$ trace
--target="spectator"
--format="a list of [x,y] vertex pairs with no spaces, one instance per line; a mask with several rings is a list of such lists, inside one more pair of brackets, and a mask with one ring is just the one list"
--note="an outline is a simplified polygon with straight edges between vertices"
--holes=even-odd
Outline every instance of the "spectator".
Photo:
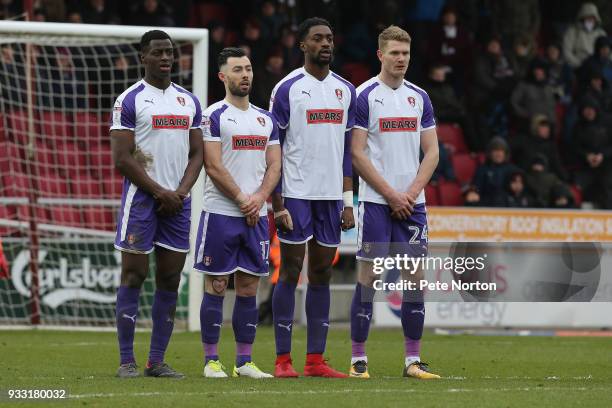
[[510,0],[496,0],[491,2],[491,9],[492,25],[501,36],[506,46],[514,44],[517,39],[525,36],[533,41],[538,33],[540,26],[540,12],[538,0],[524,0],[520,1]]
[[527,171],[535,155],[540,154],[546,157],[552,171],[561,179],[566,180],[567,176],[566,172],[561,163],[560,157],[557,145],[553,138],[553,134],[551,125],[547,117],[542,114],[536,114],[531,117],[529,131],[518,135],[513,139],[511,144],[512,156],[516,164],[525,171]]
[[601,26],[601,20],[596,6],[591,3],[584,3],[581,7],[576,18],[576,22],[568,28],[563,37],[563,51],[565,59],[570,65],[574,69],[579,67],[587,57],[593,54],[595,41],[598,37],[607,35],[605,31]]
[[565,183],[560,183],[551,188],[551,200],[548,207],[555,208],[576,208],[575,198],[572,192],[569,187]]
[[601,208],[612,209],[612,140],[606,123],[600,118],[598,102],[590,98],[585,98],[580,105],[580,119],[574,129],[573,141],[577,162],[581,167],[576,174],[576,182],[583,190],[585,200],[594,202]]
[[85,3],[81,11],[82,19],[84,23],[93,24],[118,24],[119,20],[115,13],[108,7],[105,0],[90,0]]
[[441,21],[432,31],[429,36],[429,54],[428,58],[431,64],[441,64],[445,69],[449,75],[455,89],[460,91],[464,89],[466,74],[466,70],[470,65],[472,58],[471,52],[472,46],[469,34],[461,26],[457,24],[457,17],[455,9],[447,6],[442,13]]
[[506,141],[500,137],[495,137],[489,143],[487,149],[487,157],[485,163],[478,166],[473,180],[473,184],[479,195],[479,204],[484,206],[503,207],[506,203],[506,184],[510,175],[518,169],[509,162],[509,150]]
[[208,65],[208,103],[210,104],[215,102],[224,98],[225,90],[223,83],[218,78],[218,71],[217,59],[219,54],[224,47],[225,35],[225,27],[221,24],[215,21],[212,21],[209,27],[210,38],[209,42]]
[[4,109],[8,109],[9,107],[22,109],[26,107],[27,103],[25,70],[22,62],[18,61],[15,56],[15,50],[11,44],[2,44],[0,47],[0,93],[3,101],[2,105]]
[[589,72],[585,75],[586,84],[578,91],[579,99],[590,98],[596,100],[599,108],[601,117],[607,119],[612,118],[612,92],[610,89],[610,85],[603,76],[601,70],[597,67],[593,66],[589,68]]
[[463,131],[469,146],[472,151],[482,151],[485,145],[476,139],[473,123],[464,106],[457,96],[452,86],[447,83],[446,78],[446,68],[442,65],[433,65],[429,71],[428,78],[424,84],[435,110],[437,122],[442,123],[455,123],[459,124]]
[[560,179],[553,173],[549,171],[547,158],[541,154],[536,154],[533,157],[526,175],[526,183],[528,189],[534,192],[536,206],[541,207],[548,207],[552,201],[552,192],[554,187],[562,183]]
[[265,62],[264,58],[267,54],[268,45],[262,37],[260,22],[255,17],[247,20],[244,26],[243,35],[241,45],[247,46],[250,50],[249,58],[254,66],[262,66]]
[[45,16],[47,21],[54,22],[64,22],[66,19],[66,8],[64,0],[41,0],[40,4]]
[[283,59],[284,63],[284,67],[283,67],[286,72],[289,72],[297,68],[301,65],[303,53],[299,49],[296,45],[297,40],[295,31],[289,26],[285,26],[282,30],[281,38],[282,54]]
[[491,133],[504,134],[508,131],[504,120],[506,109],[505,104],[514,85],[514,73],[501,47],[501,43],[497,37],[492,37],[487,43],[485,52],[476,58],[474,70],[474,82],[472,88],[472,110],[476,116],[475,121],[479,135],[479,140],[489,140]]
[[[438,164],[430,180],[432,184],[436,184],[441,178],[447,181],[456,181],[456,177],[454,171],[450,158],[449,152],[447,148],[438,140],[439,148],[439,159]],[[421,150],[421,160],[423,156],[423,152]]]
[[525,177],[522,171],[516,171],[510,174],[506,187],[505,207],[520,208],[525,208],[534,207],[536,203],[532,194],[526,189],[525,182]]
[[603,76],[608,83],[612,83],[612,57],[610,51],[610,39],[606,36],[597,37],[594,48],[595,48],[594,53],[583,62],[579,69],[579,76],[582,82],[588,82],[589,78],[586,78],[587,75],[595,70],[601,72]]
[[73,11],[69,13],[68,12],[67,21],[67,22],[75,24],[79,24],[83,23],[82,16],[78,11]]
[[275,1],[269,0],[265,0],[261,6],[261,15],[262,37],[267,41],[275,41],[279,36],[281,27],[285,21],[285,17],[277,12],[277,6]]
[[253,103],[257,106],[268,108],[269,104],[270,98],[273,89],[276,84],[285,77],[286,72],[283,68],[284,63],[280,49],[272,51],[268,56],[264,69],[258,68],[255,74],[253,84]]
[[527,35],[523,35],[516,38],[513,44],[512,52],[509,58],[516,80],[522,80],[527,76],[530,65],[534,57],[535,51],[535,45],[533,39]]
[[164,5],[159,3],[157,0],[143,0],[134,17],[134,24],[144,26],[154,26],[171,27],[175,25],[174,21]]
[[561,46],[556,43],[550,43],[546,49],[545,62],[548,68],[547,73],[548,83],[553,89],[556,99],[566,105],[570,103],[573,83],[573,73],[571,68],[561,56]]
[[86,81],[81,70],[76,70],[69,50],[65,48],[58,50],[55,56],[56,66],[45,65],[37,68],[42,71],[39,74],[40,82],[38,80],[40,100],[43,107],[63,110],[80,109],[85,109],[87,106],[87,94],[85,85]]
[[538,113],[546,115],[551,124],[555,124],[555,107],[556,103],[553,88],[548,84],[546,75],[547,67],[544,61],[540,59],[537,59],[532,62],[527,78],[519,83],[512,93],[511,98],[511,104],[515,115],[528,127],[531,115]]

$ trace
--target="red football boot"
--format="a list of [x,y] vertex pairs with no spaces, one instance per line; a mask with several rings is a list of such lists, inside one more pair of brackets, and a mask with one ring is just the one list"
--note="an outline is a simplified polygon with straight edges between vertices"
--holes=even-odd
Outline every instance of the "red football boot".
[[291,357],[289,353],[286,354],[278,355],[276,360],[274,373],[274,377],[281,378],[296,378],[300,376],[294,369],[292,365],[292,361]]
[[323,354],[307,354],[305,367],[304,368],[304,376],[318,377],[333,378],[348,378],[348,375],[338,371],[330,367],[323,358]]

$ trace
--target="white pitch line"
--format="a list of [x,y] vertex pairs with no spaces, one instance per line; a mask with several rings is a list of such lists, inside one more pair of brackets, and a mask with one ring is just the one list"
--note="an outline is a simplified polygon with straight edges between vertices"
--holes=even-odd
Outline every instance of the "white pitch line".
[[542,387],[518,387],[516,388],[478,388],[474,389],[464,388],[451,388],[443,390],[395,389],[373,389],[369,388],[361,389],[325,390],[320,389],[299,391],[291,390],[276,391],[272,390],[244,390],[222,391],[194,392],[150,392],[128,393],[104,393],[78,394],[70,395],[69,398],[80,399],[99,398],[150,397],[172,395],[191,396],[220,395],[309,395],[332,394],[348,394],[361,392],[372,393],[402,393],[409,394],[413,393],[438,394],[442,392],[455,393],[490,392],[488,393],[504,392],[560,391],[609,391],[610,389],[606,387],[590,388],[582,387],[576,388]]

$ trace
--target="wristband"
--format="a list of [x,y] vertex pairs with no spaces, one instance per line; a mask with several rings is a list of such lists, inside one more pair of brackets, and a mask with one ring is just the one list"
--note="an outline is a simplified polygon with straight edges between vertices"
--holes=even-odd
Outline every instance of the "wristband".
[[343,203],[345,208],[348,207],[353,207],[353,198],[354,194],[352,190],[348,191],[344,191],[343,194]]

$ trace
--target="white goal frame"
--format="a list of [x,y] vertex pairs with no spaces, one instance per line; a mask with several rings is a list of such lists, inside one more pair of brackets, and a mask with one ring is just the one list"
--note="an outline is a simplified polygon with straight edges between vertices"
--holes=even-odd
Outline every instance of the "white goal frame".
[[[193,92],[199,99],[204,110],[207,104],[208,56],[208,38],[209,34],[207,29],[113,25],[77,24],[37,22],[2,21],[0,25],[0,37],[4,34],[21,35],[25,37],[29,35],[50,35],[66,37],[75,37],[79,36],[92,37],[115,38],[123,40],[129,39],[137,42],[146,31],[157,29],[165,31],[174,41],[190,41],[193,45]],[[190,239],[190,251],[185,264],[185,270],[192,272],[193,258],[197,230],[202,209],[203,195],[203,170],[192,190],[192,209]],[[188,331],[197,331],[200,327],[199,314],[200,304],[203,293],[203,277],[198,273],[189,273]]]

